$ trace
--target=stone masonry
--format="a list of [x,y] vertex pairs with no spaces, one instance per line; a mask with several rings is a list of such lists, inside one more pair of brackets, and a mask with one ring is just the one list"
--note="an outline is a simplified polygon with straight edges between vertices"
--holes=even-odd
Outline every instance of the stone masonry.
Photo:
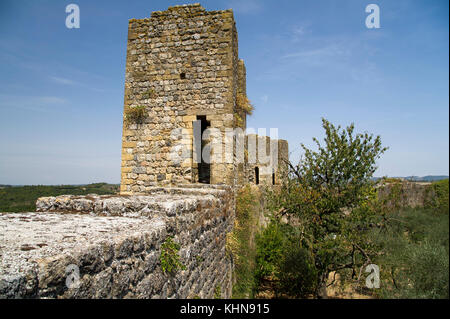
[[[219,291],[222,298],[231,297],[232,270],[233,264],[225,246],[227,233],[231,230],[234,219],[234,203],[233,194],[227,186],[217,187],[210,186],[199,188],[155,188],[145,196],[73,196],[45,197],[38,200],[36,213],[0,213],[0,298],[213,298]],[[180,245],[179,256],[186,269],[170,274],[163,273],[160,262],[161,246],[170,235]],[[67,280],[74,265],[79,271],[79,286],[68,287]]]
[[[220,133],[223,141],[226,128],[246,128],[246,113],[237,107],[237,95],[246,96],[246,72],[244,62],[238,58],[238,38],[232,10],[216,11],[207,11],[198,4],[170,7],[167,11],[151,13],[151,18],[129,20],[124,107],[121,178],[121,194],[145,193],[146,189],[158,185],[175,185],[187,183],[196,183],[200,181],[199,163],[193,160],[195,150],[193,146],[193,122],[203,119],[208,127],[217,129]],[[237,163],[234,152],[231,161],[213,162],[208,169],[210,184],[240,185],[248,181],[246,163]],[[177,145],[182,147],[190,154],[181,162],[175,163],[170,155]],[[129,113],[144,108],[144,114],[140,121],[130,121]],[[225,148],[213,148],[212,155],[219,153],[225,158]],[[283,141],[286,151],[281,154],[287,159],[287,142]],[[274,167],[273,171],[278,171],[278,167]]]

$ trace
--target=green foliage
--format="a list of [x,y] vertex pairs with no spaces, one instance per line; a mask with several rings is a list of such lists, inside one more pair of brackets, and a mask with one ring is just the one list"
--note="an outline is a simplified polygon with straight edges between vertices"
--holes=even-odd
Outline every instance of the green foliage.
[[46,186],[42,185],[30,186],[12,186],[0,188],[0,212],[16,212],[35,211],[36,209],[35,203],[38,198],[42,197],[64,195],[70,194],[75,195],[82,195],[95,194],[102,195],[117,194],[119,190],[119,185],[103,183],[93,183],[95,184],[81,185],[60,185]]
[[254,237],[257,227],[257,220],[254,215],[258,212],[258,197],[255,191],[254,192],[248,184],[238,192],[236,199],[236,214],[235,223],[233,231],[227,235],[227,250],[231,255],[235,263],[234,274],[233,298],[252,298],[255,284],[254,276],[255,262],[255,250]]
[[127,106],[125,110],[125,119],[128,124],[134,123],[139,124],[141,124],[148,115],[146,108],[146,106]]
[[307,297],[315,293],[317,281],[317,271],[314,265],[314,259],[308,250],[296,244],[292,244],[284,251],[286,252],[280,262],[278,279],[279,278],[278,288],[281,293],[298,298],[302,298]]
[[449,179],[444,179],[444,180],[433,182],[431,186],[432,192],[434,193],[428,205],[433,208],[443,213],[449,213]]
[[449,280],[449,216],[432,209],[417,208],[415,209],[406,209],[391,213],[387,217],[386,223],[380,228],[372,229],[371,239],[378,247],[381,253],[374,260],[381,268],[382,281],[379,296],[385,298],[448,298]]
[[[324,295],[329,274],[333,272],[340,278],[339,282],[343,287],[349,283],[357,290],[363,287],[364,267],[370,263],[379,264],[381,272],[381,289],[371,292],[383,298],[448,298],[449,280],[449,260],[448,179],[431,184],[428,208],[401,209],[404,195],[401,180],[383,180],[389,183],[390,191],[380,199],[371,177],[376,168],[376,161],[386,149],[381,146],[380,138],[365,134],[353,134],[353,124],[342,131],[323,119],[323,124],[326,134],[324,147],[315,139],[318,150],[312,151],[303,146],[305,153],[303,160],[295,166],[290,163],[290,177],[279,190],[273,190],[268,193],[268,203],[271,210],[275,212],[274,225],[270,225],[258,238],[257,261],[258,278],[270,275],[277,280],[277,293],[295,297],[304,296],[312,291],[315,296]],[[291,226],[280,224],[282,219]]]
[[319,214],[325,215],[335,213],[344,208],[353,208],[366,200],[366,193],[373,185],[371,178],[376,169],[376,160],[388,149],[381,146],[381,140],[379,136],[374,138],[367,133],[354,134],[354,125],[352,124],[345,129],[338,128],[323,118],[323,125],[326,135],[324,141],[326,146],[322,146],[316,138],[313,139],[317,146],[317,151],[311,150],[301,145],[305,153],[302,160],[291,172],[298,184],[309,189],[317,194],[318,201],[310,205],[305,206],[306,211],[312,208]]
[[256,240],[257,248],[255,277],[259,285],[266,280],[272,281],[276,289],[275,294],[278,296],[286,296],[298,298],[306,297],[314,293],[317,280],[317,272],[314,265],[314,261],[310,253],[305,248],[301,247],[300,235],[297,229],[288,224],[283,224],[274,218],[266,228],[257,235]]
[[275,276],[278,274],[278,262],[282,259],[284,251],[283,249],[285,244],[285,236],[281,229],[281,225],[274,221],[269,224],[265,229],[256,236],[256,264],[255,275],[257,280],[262,280],[263,278]]
[[222,298],[221,287],[222,286],[218,285],[215,287],[214,294],[214,299],[220,299]]
[[180,247],[180,245],[174,241],[172,237],[168,237],[165,241],[161,246],[161,253],[160,257],[161,267],[164,273],[173,274],[179,270],[183,270],[187,267],[181,263],[180,258],[178,254]]
[[367,240],[367,233],[374,221],[374,215],[370,208],[370,202],[375,199],[376,193],[371,178],[376,169],[376,161],[386,150],[381,144],[381,139],[367,133],[355,134],[353,124],[344,129],[338,128],[323,118],[322,122],[325,132],[324,147],[316,138],[317,151],[311,150],[302,145],[305,155],[297,166],[290,164],[290,179],[282,185],[281,190],[275,191],[269,195],[271,207],[276,211],[280,211],[287,216],[295,217],[295,226],[299,229],[300,237],[300,245],[312,254],[317,272],[316,296],[323,294],[325,285],[330,272],[351,268],[355,274],[357,269],[370,260],[370,256],[374,253],[374,248],[371,242]]

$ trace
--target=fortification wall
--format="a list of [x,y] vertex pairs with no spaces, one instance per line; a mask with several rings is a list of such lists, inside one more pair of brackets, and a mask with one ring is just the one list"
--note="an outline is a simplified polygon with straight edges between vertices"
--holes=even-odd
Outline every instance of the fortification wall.
[[281,184],[286,177],[288,167],[286,162],[289,158],[288,142],[286,140],[278,139],[271,139],[267,136],[261,136],[254,134],[250,134],[245,137],[245,140],[248,159],[244,166],[244,183],[256,184],[277,185]]
[[[37,202],[38,213],[0,213],[0,298],[192,298],[196,297],[211,298],[219,292],[224,299],[231,296],[232,271],[233,265],[225,250],[226,234],[231,230],[234,220],[234,195],[231,187],[200,187],[193,186],[181,188],[154,188],[148,195],[124,196],[64,196],[40,198]],[[179,256],[186,268],[171,275],[162,271],[160,259],[162,244],[171,236],[180,245]],[[79,271],[79,287],[68,288],[66,281],[75,266]]]
[[379,199],[386,201],[386,205],[392,207],[422,207],[430,203],[435,195],[431,187],[431,183],[423,182],[418,182],[402,181],[400,182],[390,182],[380,185],[377,189]]
[[[146,187],[158,185],[175,185],[198,182],[198,166],[190,156],[180,163],[174,163],[170,154],[176,144],[183,145],[188,152],[192,152],[193,121],[199,116],[205,116],[211,127],[222,131],[235,126],[235,104],[238,81],[238,61],[237,34],[232,10],[216,11],[207,11],[198,4],[171,7],[165,11],[152,12],[151,18],[141,19],[133,19],[129,20],[125,85],[121,180],[121,194],[129,194],[145,191]],[[223,184],[234,185],[236,181],[235,163],[223,163],[211,163],[211,184]],[[126,112],[135,107],[145,107],[145,116],[141,123],[130,122]]]

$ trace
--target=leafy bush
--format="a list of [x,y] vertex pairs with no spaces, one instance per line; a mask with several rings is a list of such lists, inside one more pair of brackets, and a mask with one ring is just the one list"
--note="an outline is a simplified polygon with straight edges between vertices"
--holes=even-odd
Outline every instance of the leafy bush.
[[280,263],[278,276],[279,280],[279,291],[284,294],[298,298],[303,298],[314,294],[316,290],[317,278],[317,271],[314,265],[314,260],[311,254],[306,249],[296,245],[290,245],[289,249],[285,249],[285,253]]
[[296,226],[301,234],[300,240],[303,247],[312,252],[317,273],[317,287],[316,296],[325,296],[328,275],[332,272],[350,269],[354,272],[369,261],[374,252],[371,243],[366,240],[366,234],[373,224],[373,218],[369,204],[374,198],[374,184],[371,179],[376,169],[376,161],[388,148],[382,147],[381,138],[367,133],[355,133],[353,124],[345,128],[337,126],[322,118],[322,125],[325,131],[325,136],[323,145],[315,138],[313,139],[317,146],[317,150],[308,149],[302,144],[304,156],[300,162],[296,165],[289,163],[290,171],[289,180],[283,184],[280,190],[274,190],[269,200],[274,211],[278,211],[287,216],[296,220]]
[[278,271],[279,262],[283,257],[285,241],[285,237],[281,230],[280,226],[277,222],[273,221],[260,233],[256,237],[256,264],[255,275],[257,280],[262,280],[263,278],[277,275]]
[[274,285],[276,297],[282,296],[299,298],[308,296],[314,293],[316,289],[317,279],[317,271],[314,265],[314,260],[311,253],[305,248],[301,246],[302,244],[301,237],[297,229],[288,224],[280,223],[277,219],[273,219],[267,227],[256,236],[256,263],[255,276],[258,284],[260,285],[265,281],[271,281]]

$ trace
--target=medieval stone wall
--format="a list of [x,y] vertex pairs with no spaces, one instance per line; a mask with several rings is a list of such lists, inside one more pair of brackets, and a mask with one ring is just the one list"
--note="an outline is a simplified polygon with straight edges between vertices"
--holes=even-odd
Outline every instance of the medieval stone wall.
[[[148,195],[126,196],[63,196],[42,198],[37,201],[38,213],[0,213],[0,298],[212,298],[218,294],[225,299],[231,296],[233,264],[225,249],[226,235],[231,230],[234,220],[234,195],[230,187],[210,187],[199,188],[155,188]],[[161,245],[170,237],[180,245],[179,257],[186,270],[180,269],[173,274],[164,273],[161,267]],[[72,286],[68,285],[67,280],[74,277],[71,272],[75,266],[79,272],[79,280]]]
[[286,178],[288,168],[286,160],[289,158],[288,148],[288,144],[286,140],[278,139],[271,139],[266,136],[259,136],[255,134],[250,134],[246,136],[246,147],[248,158],[244,166],[244,182],[252,184],[279,185]]
[[381,183],[377,188],[377,193],[379,200],[387,202],[384,204],[390,207],[422,207],[432,202],[435,195],[431,187],[431,183],[425,182],[412,182],[404,180],[404,181]]
[[[193,122],[204,116],[209,128],[217,130],[218,136],[212,135],[205,141],[211,145],[211,163],[209,167],[209,184],[244,185],[252,177],[247,173],[255,167],[238,160],[235,141],[231,141],[233,148],[231,152],[226,146],[230,139],[225,129],[246,129],[246,112],[237,105],[237,96],[246,96],[246,70],[244,61],[238,59],[238,37],[232,10],[216,11],[207,11],[198,4],[171,7],[165,11],[153,12],[148,19],[130,20],[128,34],[124,110],[121,179],[121,194],[142,193],[156,185],[176,185],[201,182],[200,165],[193,159],[200,156],[199,151],[193,146],[194,136]],[[130,116],[139,109],[143,109],[143,116],[137,121]],[[273,171],[278,171],[278,167],[274,167],[270,173],[263,173],[263,179],[271,180]],[[265,165],[259,165],[264,172]],[[287,155],[287,151],[280,154]]]
[[[206,11],[199,4],[170,7],[167,11],[152,13],[149,19],[132,19],[129,23],[125,86],[121,190],[123,194],[144,191],[149,186],[197,182],[198,177],[197,166],[190,157],[181,163],[174,163],[169,154],[176,144],[185,145],[187,150],[192,151],[192,122],[203,114],[213,127],[223,131],[225,127],[234,127],[234,112],[237,87],[237,34],[232,11]],[[212,163],[211,168],[211,184],[235,184],[236,175],[234,163]],[[141,124],[127,121],[127,112],[134,107],[145,107],[146,115]],[[173,132],[181,132],[186,133],[182,136]]]

